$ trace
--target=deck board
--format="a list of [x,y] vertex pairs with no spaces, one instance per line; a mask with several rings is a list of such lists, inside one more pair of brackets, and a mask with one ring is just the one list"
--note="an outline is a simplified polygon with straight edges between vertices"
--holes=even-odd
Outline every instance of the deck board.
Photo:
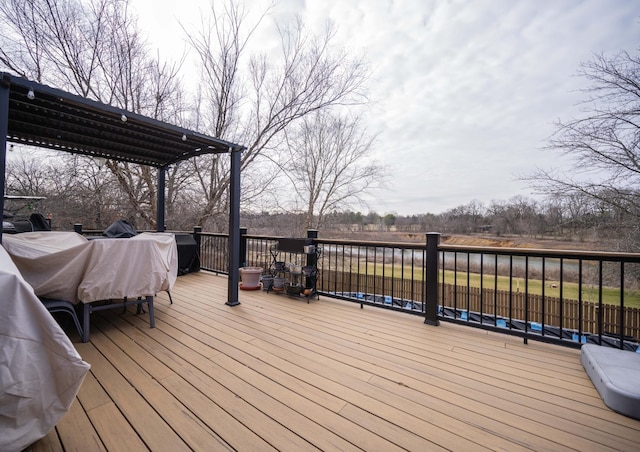
[[[87,413],[86,408],[80,404],[79,400],[76,400],[67,414],[57,425],[57,432],[60,438],[56,438],[59,442],[62,437],[62,442],[65,442],[67,438],[73,438],[74,443],[78,445],[78,450],[88,450],[97,451],[104,450],[104,445],[98,433],[94,428],[91,419]],[[94,380],[90,374],[85,379],[86,383]],[[101,406],[114,405],[109,401]],[[131,427],[125,426],[127,429]],[[91,386],[90,383],[87,388]]]
[[166,294],[156,296],[156,328],[149,329],[147,315],[136,316],[133,312],[103,311],[92,318],[91,342],[84,344],[70,331],[78,352],[93,366],[69,412],[49,435],[31,446],[31,450],[443,450],[634,450],[640,445],[640,422],[612,412],[605,406],[581,366],[578,350],[530,341],[528,346],[516,337],[445,323],[438,327],[426,326],[421,317],[324,298],[307,303],[303,300],[259,291],[241,291],[239,307],[225,305],[227,278],[202,272],[180,277],[172,291],[173,305]]
[[[116,351],[112,341],[101,333],[98,327],[93,330],[91,335],[93,347],[85,347],[82,356],[91,364],[94,374],[115,405],[134,430],[127,435],[128,430],[125,425],[114,427],[116,415],[96,416],[101,427],[107,431],[105,436],[119,439],[124,444],[136,444],[133,449],[138,449],[141,442],[153,450],[163,449],[177,451],[189,449],[174,428],[161,417],[163,404],[152,398],[145,398],[145,394],[148,390],[132,374],[141,371],[134,361],[123,359],[123,354]],[[93,409],[110,412],[111,403]],[[109,334],[117,334],[112,329]],[[126,435],[126,439],[121,438]]]

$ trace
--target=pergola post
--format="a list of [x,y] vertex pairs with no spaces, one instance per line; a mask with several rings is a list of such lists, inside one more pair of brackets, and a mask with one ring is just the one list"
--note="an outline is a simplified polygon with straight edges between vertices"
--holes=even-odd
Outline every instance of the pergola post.
[[228,272],[228,299],[226,304],[230,306],[235,306],[240,304],[239,299],[239,278],[240,256],[240,175],[242,147],[230,148],[231,167],[230,182],[229,227]]
[[[8,127],[9,99],[10,81],[8,77],[3,77],[0,81],[0,195],[0,212],[2,212],[2,217],[4,220],[4,196],[6,160],[6,151]],[[2,242],[2,229],[0,229],[0,245]]]
[[156,232],[165,232],[165,196],[166,166],[158,167],[157,186],[157,206]]

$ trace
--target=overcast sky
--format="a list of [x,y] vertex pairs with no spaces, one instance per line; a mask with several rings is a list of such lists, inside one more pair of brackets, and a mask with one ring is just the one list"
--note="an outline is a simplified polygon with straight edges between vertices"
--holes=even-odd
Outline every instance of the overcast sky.
[[[532,196],[531,190],[517,177],[532,172],[536,167],[553,168],[563,163],[556,154],[541,150],[554,129],[554,120],[573,117],[579,114],[578,102],[586,96],[577,91],[586,84],[576,74],[580,63],[590,59],[594,53],[612,54],[621,50],[637,53],[640,43],[640,0],[282,0],[273,11],[272,20],[282,23],[298,14],[308,26],[318,29],[329,19],[338,29],[336,42],[356,53],[364,52],[374,72],[369,91],[374,102],[369,129],[379,134],[374,156],[385,165],[390,176],[387,189],[372,196],[370,208],[381,214],[394,212],[400,214],[439,213],[474,200],[488,204],[493,200],[507,200],[516,195]],[[151,41],[161,49],[184,47],[178,20],[187,26],[197,19],[199,8],[207,8],[208,0],[132,0],[140,15],[140,23],[150,34]],[[260,42],[278,44],[271,23],[266,23]],[[253,0],[246,2],[254,8],[266,2]]]

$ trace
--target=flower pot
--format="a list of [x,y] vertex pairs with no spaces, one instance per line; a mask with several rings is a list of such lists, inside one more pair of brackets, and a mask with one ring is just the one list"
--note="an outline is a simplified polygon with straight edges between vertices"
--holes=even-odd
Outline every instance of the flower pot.
[[260,278],[262,274],[262,267],[243,267],[239,269],[239,270],[242,281],[242,288],[247,289],[254,289],[260,287]]
[[273,287],[274,279],[274,277],[270,275],[265,275],[263,276],[262,277],[262,282],[263,290],[268,291]]
[[303,288],[300,284],[299,284],[290,283],[285,285],[285,289],[288,294],[293,295],[298,295],[302,292]]
[[283,290],[286,279],[281,277],[275,277],[273,281],[273,288],[276,289]]

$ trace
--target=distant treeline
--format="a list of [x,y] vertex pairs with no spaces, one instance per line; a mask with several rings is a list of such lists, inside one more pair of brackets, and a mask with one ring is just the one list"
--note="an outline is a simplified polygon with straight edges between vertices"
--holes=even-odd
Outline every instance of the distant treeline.
[[[626,208],[615,208],[608,204],[595,202],[592,198],[579,199],[575,197],[540,201],[521,196],[517,196],[506,201],[493,201],[488,205],[474,201],[438,214],[431,213],[410,215],[367,213],[349,211],[332,213],[327,216],[321,228],[324,238],[331,231],[345,235],[346,233],[391,231],[412,233],[434,231],[446,234],[475,234],[480,233],[495,236],[519,236],[574,241],[596,241],[610,251],[640,251],[639,215],[633,210]],[[294,235],[304,234],[303,214],[262,212],[242,215],[242,222],[253,234]]]
[[[619,191],[600,191],[597,196],[558,195],[540,199],[517,196],[505,201],[495,200],[488,204],[475,200],[438,214],[430,213],[407,215],[374,212],[334,211],[313,220],[323,237],[343,237],[362,232],[388,232],[423,233],[433,231],[445,234],[485,234],[493,236],[513,236],[589,242],[599,245],[592,248],[613,251],[640,251],[640,192],[626,191],[622,197]],[[142,185],[135,193],[122,190],[113,173],[101,170],[92,160],[74,157],[47,160],[38,158],[8,161],[5,181],[7,194],[45,197],[38,201],[5,201],[6,214],[14,214],[16,219],[25,219],[30,213],[38,212],[51,217],[54,229],[71,230],[75,223],[82,223],[85,229],[103,229],[117,219],[126,219],[140,230],[155,229],[155,192],[147,190]],[[203,199],[188,187],[167,189],[165,226],[170,230],[190,230],[197,224],[209,232],[225,232],[228,225],[228,209],[209,209],[206,221],[202,222]],[[241,226],[248,228],[250,234],[285,236],[303,236],[310,221],[307,212],[288,212],[281,209],[260,212],[243,209],[241,213]],[[242,206],[247,208],[251,203],[245,201]]]

